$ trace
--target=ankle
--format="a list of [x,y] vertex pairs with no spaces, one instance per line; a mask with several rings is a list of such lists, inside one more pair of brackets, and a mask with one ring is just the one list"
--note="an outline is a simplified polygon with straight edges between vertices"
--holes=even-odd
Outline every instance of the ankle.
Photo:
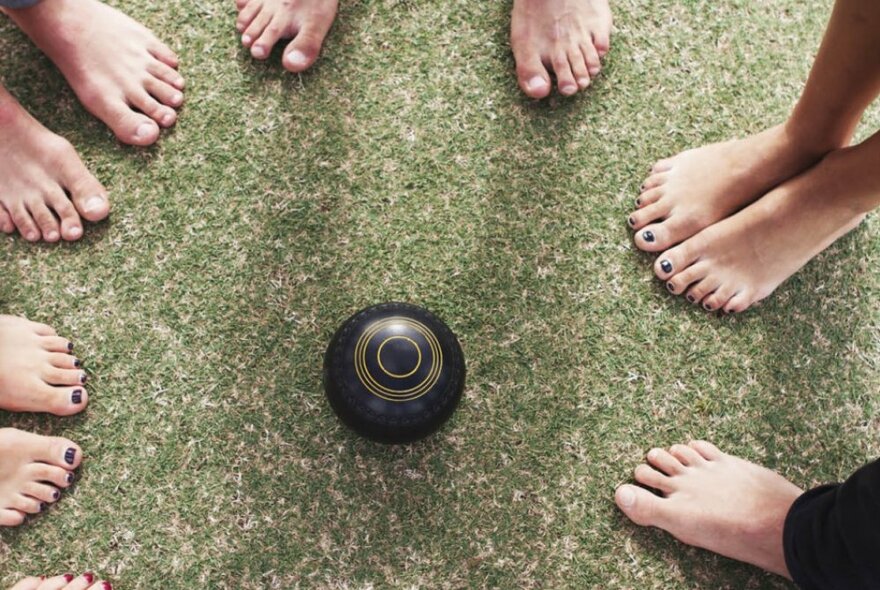
[[795,112],[782,126],[783,132],[793,148],[817,160],[833,151],[847,146],[851,140],[852,134],[851,130],[833,129],[828,129],[815,125],[815,121],[806,121]]

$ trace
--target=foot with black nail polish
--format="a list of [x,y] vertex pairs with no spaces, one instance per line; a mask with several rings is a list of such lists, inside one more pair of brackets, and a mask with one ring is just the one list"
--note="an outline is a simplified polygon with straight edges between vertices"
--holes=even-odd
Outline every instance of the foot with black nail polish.
[[10,428],[1,428],[0,433],[0,526],[17,526],[23,523],[27,515],[43,512],[46,508],[60,499],[62,491],[68,488],[74,480],[73,471],[78,468],[82,460],[82,451],[74,442],[63,438],[42,436]]
[[69,573],[63,575],[48,577],[49,576],[31,577],[25,578],[12,587],[10,590],[112,590],[112,586],[109,581],[101,580],[97,580],[95,575],[89,571],[78,576]]
[[[747,138],[709,145],[685,151],[673,157],[656,162],[641,188],[636,204],[637,208],[630,216],[630,226],[636,231],[635,242],[640,249],[651,252],[659,252],[677,244],[730,215],[762,196],[770,189],[808,168],[832,149],[841,146],[821,145],[802,139],[785,125],[780,125]],[[647,239],[644,229],[655,239]]]
[[46,412],[61,416],[68,416],[82,411],[87,405],[88,395],[83,385],[85,378],[81,362],[71,354],[72,345],[68,339],[59,336],[54,329],[47,325],[12,316],[0,316],[0,409],[16,412]]

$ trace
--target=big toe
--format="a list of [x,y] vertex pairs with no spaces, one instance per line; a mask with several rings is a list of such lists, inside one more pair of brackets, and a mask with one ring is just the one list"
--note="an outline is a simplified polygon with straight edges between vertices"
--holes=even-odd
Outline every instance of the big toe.
[[660,498],[645,489],[633,485],[627,484],[619,487],[615,493],[615,501],[617,505],[626,516],[635,523],[641,526],[655,526],[657,522]]
[[550,77],[539,56],[530,52],[520,55],[516,58],[517,77],[519,85],[522,91],[531,98],[540,99],[547,97],[550,93],[551,87]]
[[83,455],[81,448],[70,440],[58,437],[46,437],[35,451],[35,457],[43,462],[58,466],[70,470],[78,468],[82,461]]
[[319,56],[325,38],[332,23],[332,17],[311,23],[303,27],[285,49],[282,63],[286,70],[296,73],[300,73],[312,66]]

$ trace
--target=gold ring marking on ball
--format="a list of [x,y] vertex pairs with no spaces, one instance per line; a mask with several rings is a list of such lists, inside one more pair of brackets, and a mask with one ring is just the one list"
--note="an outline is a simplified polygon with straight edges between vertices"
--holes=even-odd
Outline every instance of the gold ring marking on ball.
[[[407,336],[396,335],[386,338],[380,345],[376,354],[378,364],[381,370],[387,375],[393,378],[402,379],[408,378],[417,372],[421,365],[422,361],[422,355],[421,350],[416,342]],[[403,340],[411,344],[416,350],[418,357],[414,368],[410,371],[404,374],[399,374],[389,371],[382,363],[381,355],[384,345],[393,340]]]
[[[387,401],[400,402],[412,401],[426,394],[438,382],[443,362],[443,355],[439,342],[433,332],[421,323],[406,317],[395,316],[375,323],[368,328],[359,338],[355,346],[354,357],[356,374],[362,385],[371,393]],[[415,386],[404,390],[395,390],[379,384],[370,372],[366,362],[366,348],[376,333],[393,324],[400,324],[414,330],[423,336],[428,343],[431,353],[431,365],[427,374],[423,381]]]

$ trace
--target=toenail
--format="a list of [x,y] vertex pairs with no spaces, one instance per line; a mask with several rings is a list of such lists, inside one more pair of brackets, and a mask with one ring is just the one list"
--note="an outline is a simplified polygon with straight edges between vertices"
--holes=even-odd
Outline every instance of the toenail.
[[645,184],[642,184],[640,187],[640,191],[642,191],[642,193],[645,189]]
[[53,499],[57,501],[60,497],[60,492],[57,490],[56,489],[53,493]]
[[634,226],[636,223],[636,221],[634,217],[630,217],[628,220],[629,225]]
[[667,260],[663,260],[660,264],[661,268],[665,273],[669,273],[672,272],[673,268],[671,263]]
[[64,575],[65,581],[68,583],[72,582],[74,578],[73,574],[68,573]]
[[693,303],[695,302],[695,298],[694,296],[689,294],[689,295],[686,297],[689,302]]
[[78,404],[82,403],[82,390],[78,389],[73,391],[71,396],[71,400],[73,404]]
[[655,241],[655,237],[653,233],[651,231],[647,230],[643,232],[642,236],[645,241],[650,243]]
[[76,454],[76,449],[72,448],[68,448],[65,453],[64,458],[65,462],[70,465],[73,465],[75,460]]
[[714,307],[710,304],[706,303],[705,302],[703,306],[706,310],[711,311],[713,308]]
[[113,590],[112,585],[108,582],[104,581],[106,582],[103,582],[103,590]]
[[135,135],[135,139],[142,139],[148,137],[153,131],[154,127],[152,123],[145,122],[140,125],[136,130]]
[[66,481],[68,484],[72,484],[75,478],[75,477],[74,473],[70,472],[68,472],[66,479]]
[[70,352],[73,350],[74,346],[75,345],[71,342],[68,342],[67,347],[68,351]]
[[70,237],[74,239],[79,238],[82,234],[82,230],[79,226],[75,226],[70,229],[69,233]]
[[254,46],[252,49],[252,55],[257,58],[261,58],[265,56],[265,50],[260,46]]
[[565,95],[572,95],[576,93],[577,92],[577,88],[578,87],[574,86],[567,85],[560,88],[560,92]]
[[670,292],[674,292],[675,290],[675,286],[673,283],[669,282],[666,285],[667,288]]
[[162,124],[165,126],[169,126],[173,123],[175,119],[175,115],[170,113],[168,113],[162,117]]
[[[95,212],[103,208],[105,204],[105,199],[100,196],[96,195],[87,199],[84,205],[84,212]],[[140,136],[140,131],[144,126],[151,127],[149,124],[145,124],[139,127],[137,136]],[[78,230],[80,228],[74,228]]]
[[175,93],[171,98],[171,99],[174,104],[178,104],[182,103],[183,99],[183,94],[181,93]]
[[624,487],[619,490],[618,497],[620,504],[624,507],[628,508],[634,505],[636,497],[634,493],[629,487]]
[[59,235],[56,231],[52,231],[48,233],[46,237],[47,241],[54,241],[58,239]]
[[75,358],[73,362],[75,368],[77,368],[81,367],[81,363],[82,364],[80,360]]
[[42,512],[46,510],[47,506],[47,504],[43,502],[41,502],[38,508],[39,512]]
[[577,80],[578,84],[581,88],[587,88],[590,84],[590,79],[588,78],[582,78]]
[[636,206],[640,206],[641,205],[641,201],[640,198],[637,198],[635,201]]
[[94,580],[94,574],[91,572],[87,572],[83,574],[83,577],[88,584],[92,584]]
[[251,36],[247,35],[243,35],[241,39],[242,43],[246,45],[251,44],[252,40]]
[[26,239],[29,241],[34,241],[38,239],[38,234],[31,232],[26,234]]
[[308,64],[308,58],[302,51],[298,50],[293,50],[286,55],[286,60],[291,64],[297,66],[302,66]]
[[87,382],[88,378],[87,374],[84,371],[80,376],[80,381],[83,385],[84,384]]
[[539,76],[535,76],[527,82],[527,88],[532,91],[542,89],[546,87],[547,83],[544,78]]

